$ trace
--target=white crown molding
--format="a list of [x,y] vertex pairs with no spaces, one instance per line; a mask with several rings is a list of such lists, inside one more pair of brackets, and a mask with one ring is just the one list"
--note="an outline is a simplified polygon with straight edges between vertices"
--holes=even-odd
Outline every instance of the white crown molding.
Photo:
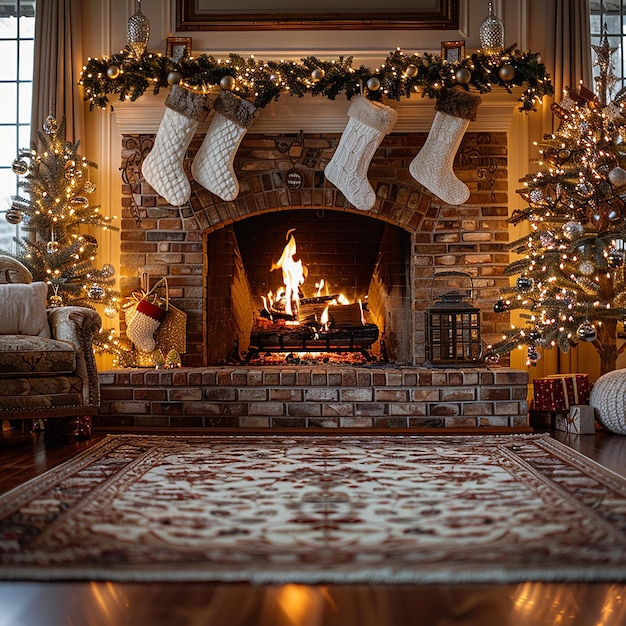
[[[301,131],[308,133],[342,133],[348,120],[347,111],[351,103],[342,96],[335,100],[307,95],[301,98],[292,96],[283,96],[260,111],[249,132],[268,134],[295,133]],[[164,102],[167,95],[166,91],[158,95],[146,94],[134,102],[129,101],[114,103],[114,114],[120,135],[156,134],[164,112]],[[482,102],[478,109],[477,119],[470,123],[468,130],[472,132],[508,132],[513,115],[522,114],[517,112],[520,89],[511,94],[501,90],[481,95]],[[392,133],[429,132],[435,113],[434,100],[417,96],[399,101],[385,101],[398,112],[398,119]],[[207,121],[198,129],[203,132],[209,126]]]

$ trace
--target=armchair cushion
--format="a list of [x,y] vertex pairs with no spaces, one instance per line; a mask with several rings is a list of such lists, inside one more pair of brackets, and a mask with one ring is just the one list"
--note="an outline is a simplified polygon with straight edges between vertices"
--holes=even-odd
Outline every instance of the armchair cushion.
[[35,282],[28,284],[0,284],[0,335],[28,335],[49,338],[51,335],[47,317],[46,306],[48,287],[45,282]]
[[42,337],[20,335],[0,335],[0,378],[12,377],[22,374],[27,374],[36,376],[64,374],[70,374],[76,372],[76,351],[71,342]]

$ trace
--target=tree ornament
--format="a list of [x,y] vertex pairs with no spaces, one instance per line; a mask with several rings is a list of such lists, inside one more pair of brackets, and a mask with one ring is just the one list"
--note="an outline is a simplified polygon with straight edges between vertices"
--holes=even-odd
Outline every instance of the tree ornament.
[[567,239],[572,240],[576,238],[581,236],[584,232],[584,226],[579,222],[573,220],[568,222],[564,225],[562,230],[564,235]]
[[619,190],[626,185],[626,170],[618,166],[609,171],[608,178],[609,180],[614,187]]
[[320,81],[321,80],[325,77],[325,70],[322,68],[315,68],[311,73],[311,79],[316,82]]
[[495,56],[500,54],[504,48],[504,27],[502,22],[499,18],[495,16],[493,9],[493,2],[488,2],[488,15],[481,24],[479,28],[479,37],[484,54]]
[[165,366],[169,368],[177,368],[181,367],[181,358],[178,352],[174,348],[167,353]]
[[46,243],[46,250],[48,254],[54,254],[58,252],[60,248],[60,245],[58,241],[54,240],[51,240]]
[[167,81],[169,85],[177,85],[181,82],[182,78],[182,74],[178,71],[177,70],[173,70],[168,73],[167,77]]
[[527,276],[518,277],[516,282],[516,286],[519,291],[524,292],[530,291],[533,287],[534,282],[533,279]]
[[367,88],[371,91],[377,91],[381,88],[381,84],[380,80],[376,77],[371,77],[367,82]]
[[577,329],[577,335],[580,340],[587,342],[592,342],[596,340],[597,335],[595,326],[586,319]]
[[6,210],[5,217],[6,220],[9,224],[16,225],[22,222],[23,216],[22,212],[18,208],[12,207]]
[[583,260],[579,265],[579,272],[584,276],[589,276],[593,275],[596,269],[594,263],[588,260]]
[[14,174],[21,176],[26,175],[29,171],[29,166],[27,162],[17,157],[12,163],[12,170]]
[[219,83],[221,88],[226,91],[231,91],[235,88],[236,84],[236,79],[232,76],[228,75],[221,78]]
[[117,308],[111,305],[107,305],[104,309],[104,313],[107,318],[112,319],[116,317],[118,313],[118,312]]
[[104,278],[108,278],[112,277],[115,273],[115,269],[113,265],[107,263],[102,266],[102,274]]
[[80,210],[85,209],[89,207],[89,201],[86,197],[82,196],[77,196],[71,200],[70,203],[72,206]]
[[287,188],[291,191],[296,191],[300,189],[303,185],[304,179],[302,172],[296,168],[293,168],[286,173],[285,181]]
[[537,362],[541,357],[536,347],[534,346],[528,346],[527,353],[527,361],[529,365],[536,366]]
[[55,284],[53,287],[53,293],[50,297],[48,301],[48,308],[58,308],[63,306],[64,304],[62,296],[59,293],[59,284]]
[[116,65],[113,64],[108,66],[107,71],[107,75],[110,79],[114,80],[118,78],[120,74],[120,68]]
[[455,72],[455,80],[460,84],[468,84],[471,79],[471,73],[466,67],[460,67]]
[[90,299],[95,300],[102,300],[105,295],[105,291],[103,287],[97,283],[93,283],[89,288],[87,294]]
[[410,78],[414,78],[418,76],[419,71],[418,67],[412,64],[408,65],[405,71],[406,75]]
[[44,131],[49,135],[54,134],[59,130],[58,123],[55,117],[51,115],[48,115],[45,120],[43,126]]
[[538,330],[532,330],[528,332],[528,339],[534,343],[532,344],[536,344],[542,340],[542,333]]
[[621,268],[624,264],[624,259],[623,255],[618,252],[614,250],[607,254],[606,259],[607,266],[612,269],[616,269]]
[[86,234],[81,237],[84,247],[89,253],[94,254],[98,247],[98,243],[97,239],[93,236],[88,234]]
[[502,313],[506,312],[510,310],[510,303],[509,301],[502,298],[499,298],[494,305],[493,309],[495,313]]
[[95,193],[96,189],[96,184],[89,180],[86,180],[83,186],[83,191],[88,194],[92,194]]
[[137,10],[130,18],[127,24],[127,43],[129,47],[134,53],[138,57],[142,56],[146,49],[149,41],[150,31],[150,25],[148,20],[141,10],[141,0],[137,0]]
[[536,53],[533,58],[534,62],[538,63],[536,64],[541,64],[543,63],[543,59],[541,54],[540,53]]
[[500,79],[504,81],[504,82],[508,82],[512,81],[515,77],[515,68],[510,64],[506,64],[501,67],[498,72]]

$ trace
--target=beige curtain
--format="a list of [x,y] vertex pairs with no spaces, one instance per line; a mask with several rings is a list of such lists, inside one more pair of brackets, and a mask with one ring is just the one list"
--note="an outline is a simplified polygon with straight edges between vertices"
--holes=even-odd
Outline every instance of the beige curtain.
[[35,138],[35,133],[42,125],[48,115],[52,114],[60,121],[64,115],[66,121],[66,139],[73,142],[80,140],[84,135],[84,106],[78,83],[83,61],[81,26],[81,0],[37,0],[36,7],[35,38],[31,135]]
[[[560,102],[565,87],[577,88],[581,80],[586,87],[593,91],[591,39],[590,34],[590,14],[589,0],[541,0],[545,5],[546,48],[543,54],[546,65],[550,69],[555,90],[554,101]],[[546,133],[552,132],[555,121],[549,109],[544,112],[543,129]]]

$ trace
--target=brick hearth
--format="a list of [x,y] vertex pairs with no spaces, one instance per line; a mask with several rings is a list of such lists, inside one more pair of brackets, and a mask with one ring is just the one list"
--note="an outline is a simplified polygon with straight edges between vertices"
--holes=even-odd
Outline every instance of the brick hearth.
[[527,428],[527,373],[504,367],[493,368],[433,369],[384,365],[365,367],[308,366],[212,367],[155,370],[151,369],[113,370],[100,373],[103,402],[94,424],[96,430],[174,428],[197,429],[224,428],[418,428],[427,429],[460,428]]

